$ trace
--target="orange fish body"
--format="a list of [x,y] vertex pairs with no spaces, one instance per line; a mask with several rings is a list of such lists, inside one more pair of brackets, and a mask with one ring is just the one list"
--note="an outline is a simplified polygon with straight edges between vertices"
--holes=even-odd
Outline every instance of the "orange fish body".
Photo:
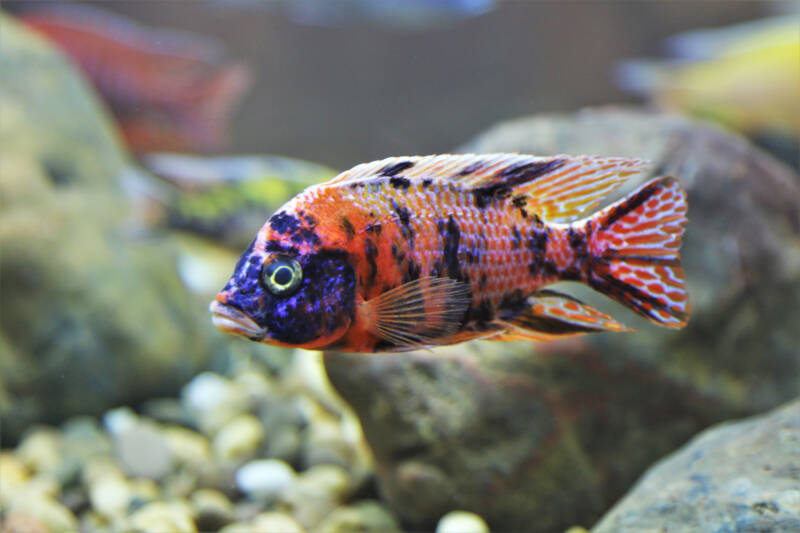
[[652,180],[623,200],[585,219],[569,222],[595,206],[631,174],[642,172],[645,162],[632,159],[570,156],[536,157],[509,153],[392,158],[355,167],[324,184],[311,187],[287,203],[264,225],[238,263],[233,276],[211,305],[215,324],[223,330],[269,344],[357,352],[397,351],[482,338],[490,340],[547,340],[592,332],[627,330],[610,317],[565,294],[545,289],[545,285],[564,280],[584,282],[655,322],[668,327],[683,327],[688,317],[688,300],[678,252],[685,222],[686,200],[678,181],[668,176]]

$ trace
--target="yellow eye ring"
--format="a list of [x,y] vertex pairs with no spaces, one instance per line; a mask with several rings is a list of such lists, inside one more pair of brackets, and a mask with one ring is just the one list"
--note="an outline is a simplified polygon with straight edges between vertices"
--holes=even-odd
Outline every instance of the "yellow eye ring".
[[276,256],[273,260],[263,266],[261,272],[261,279],[263,286],[273,294],[281,296],[290,294],[296,291],[302,281],[303,277],[302,269],[298,261],[288,256]]

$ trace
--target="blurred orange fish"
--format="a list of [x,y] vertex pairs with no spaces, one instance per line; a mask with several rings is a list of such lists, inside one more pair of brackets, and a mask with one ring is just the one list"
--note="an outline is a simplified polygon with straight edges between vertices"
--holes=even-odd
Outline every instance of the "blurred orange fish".
[[49,5],[18,13],[18,18],[51,40],[77,64],[111,108],[132,152],[169,151],[209,152],[221,149],[227,140],[227,121],[229,115],[250,84],[250,72],[246,66],[225,59],[222,48],[211,40],[176,31],[147,28],[121,16],[95,8],[76,4]]
[[473,154],[392,158],[357,166],[328,182],[304,190],[269,219],[241,257],[230,279],[210,307],[216,327],[255,341],[282,346],[360,352],[399,351],[471,340],[549,340],[593,332],[628,330],[613,319],[570,296],[544,287],[559,281],[581,281],[663,327],[680,328],[688,322],[689,304],[678,250],[686,221],[686,195],[674,177],[654,178],[623,199],[585,218],[574,220],[597,207],[601,199],[646,166],[644,160],[582,156],[539,157],[511,154]]

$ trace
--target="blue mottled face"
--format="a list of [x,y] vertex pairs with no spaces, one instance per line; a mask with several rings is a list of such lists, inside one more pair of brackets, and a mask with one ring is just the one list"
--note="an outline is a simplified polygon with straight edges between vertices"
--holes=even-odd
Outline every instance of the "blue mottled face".
[[255,341],[273,344],[316,347],[333,342],[344,333],[352,321],[355,308],[355,275],[344,251],[321,249],[301,255],[294,249],[266,252],[255,249],[255,240],[239,259],[233,275],[211,305],[215,325],[224,331],[244,336]]

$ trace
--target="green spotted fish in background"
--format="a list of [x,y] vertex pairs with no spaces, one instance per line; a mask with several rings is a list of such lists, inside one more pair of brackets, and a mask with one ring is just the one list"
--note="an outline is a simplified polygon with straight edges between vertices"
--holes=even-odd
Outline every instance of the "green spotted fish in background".
[[158,199],[160,216],[168,227],[211,240],[224,247],[239,251],[251,242],[253,228],[258,227],[279,207],[310,185],[331,179],[338,172],[324,166],[296,159],[271,156],[202,157],[163,153],[145,155],[141,162],[148,171],[165,181],[168,186]]

